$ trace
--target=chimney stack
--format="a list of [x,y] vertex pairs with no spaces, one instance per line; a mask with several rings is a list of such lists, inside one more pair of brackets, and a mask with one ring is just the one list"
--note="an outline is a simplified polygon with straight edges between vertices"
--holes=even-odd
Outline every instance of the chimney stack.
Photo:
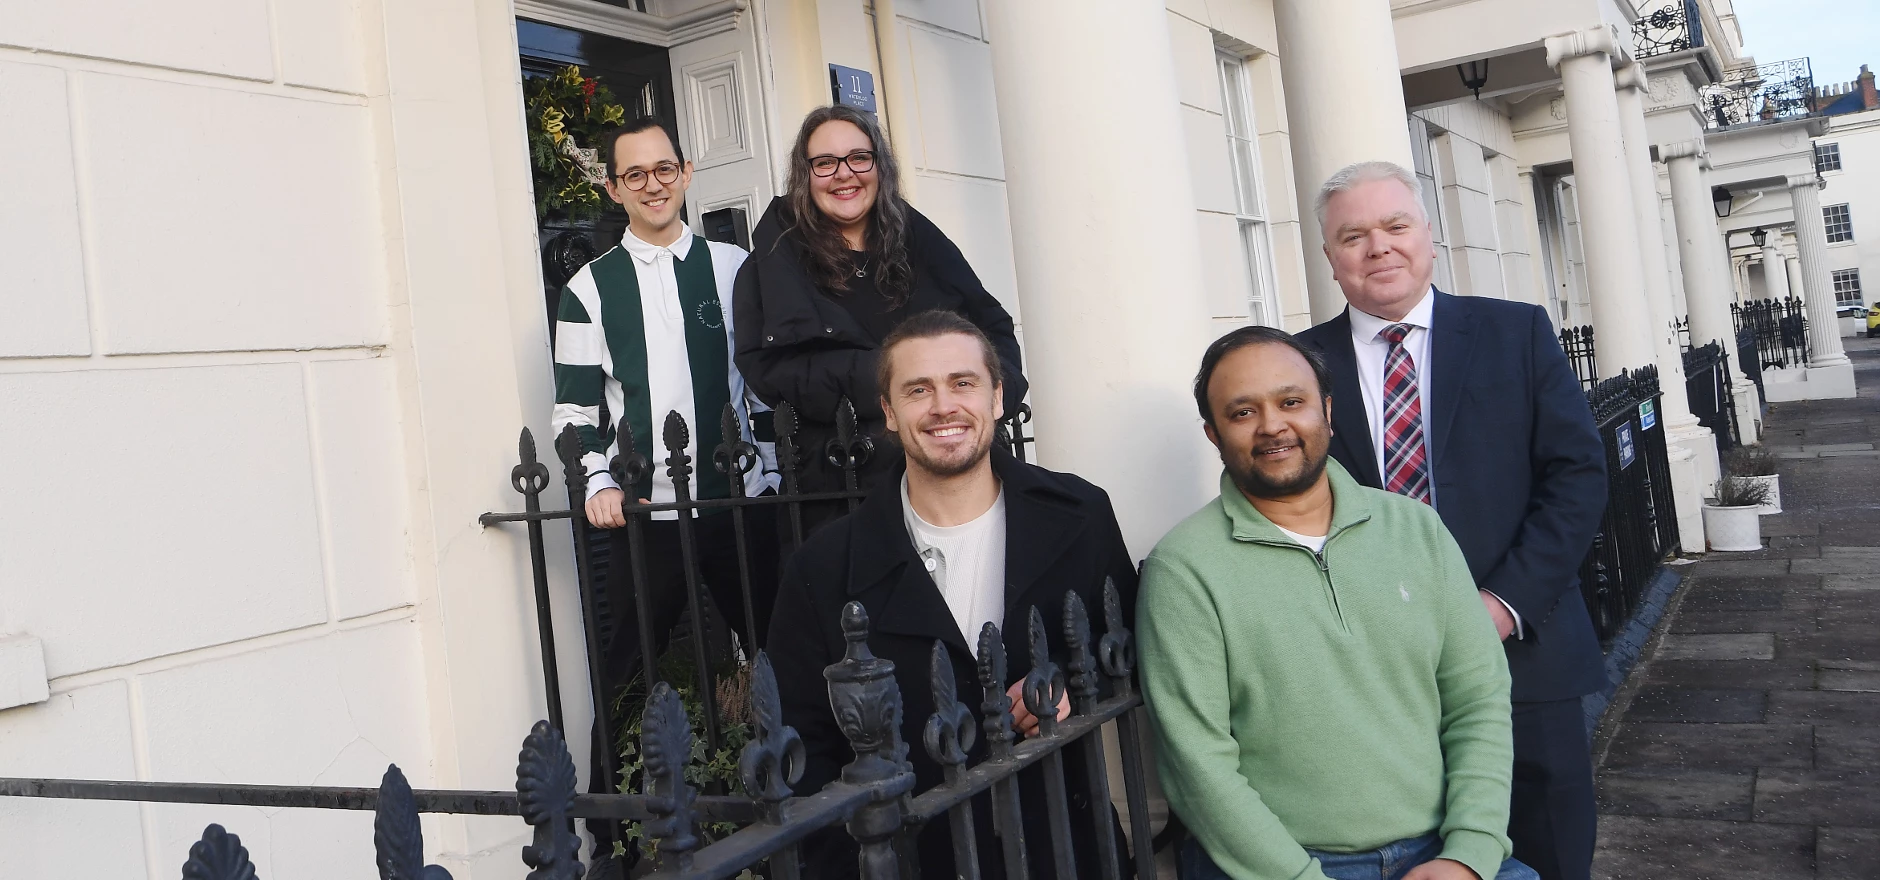
[[1871,110],[1880,109],[1880,91],[1876,90],[1875,74],[1869,70],[1869,66],[1863,63],[1857,84],[1862,96],[1862,106],[1864,110]]

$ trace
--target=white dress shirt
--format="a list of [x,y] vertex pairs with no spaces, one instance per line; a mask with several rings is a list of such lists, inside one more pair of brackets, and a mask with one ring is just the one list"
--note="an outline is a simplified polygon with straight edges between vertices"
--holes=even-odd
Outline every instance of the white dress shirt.
[[[1381,479],[1387,473],[1385,458],[1384,392],[1385,366],[1391,343],[1378,335],[1393,324],[1405,324],[1411,327],[1402,342],[1414,365],[1418,386],[1432,508],[1438,500],[1435,476],[1436,463],[1428,444],[1433,443],[1430,342],[1436,289],[1432,288],[1400,321],[1390,321],[1351,307],[1349,313],[1353,345],[1370,437]],[[1498,596],[1494,596],[1515,620],[1514,639],[1522,638],[1524,628],[1519,614]]]
[[905,474],[900,487],[905,524],[914,547],[941,593],[966,643],[975,646],[986,622],[1003,628],[1004,584],[1006,556],[1006,511],[1002,486],[992,506],[972,521],[949,527],[933,526],[918,515],[910,500]]

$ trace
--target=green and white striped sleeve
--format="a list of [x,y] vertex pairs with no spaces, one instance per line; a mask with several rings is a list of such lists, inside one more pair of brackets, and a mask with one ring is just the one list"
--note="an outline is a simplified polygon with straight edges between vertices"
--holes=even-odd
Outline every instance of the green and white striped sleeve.
[[607,469],[610,440],[599,416],[605,389],[605,339],[602,325],[591,318],[589,306],[570,286],[563,286],[558,308],[554,359],[555,363],[556,397],[551,424],[556,437],[570,424],[575,426],[586,451],[582,460],[590,477],[587,491],[590,496],[603,489],[617,487]]

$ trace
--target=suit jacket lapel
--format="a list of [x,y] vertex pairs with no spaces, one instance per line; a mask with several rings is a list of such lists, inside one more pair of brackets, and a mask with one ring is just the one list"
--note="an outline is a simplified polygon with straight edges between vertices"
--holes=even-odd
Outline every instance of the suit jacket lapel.
[[1085,525],[1085,518],[1082,514],[1038,497],[1024,487],[1016,487],[1008,479],[1006,495],[1007,515],[1005,630],[1024,625],[1024,618],[1015,615],[1028,615],[1031,604],[1039,604],[1034,594],[1047,588],[1061,592],[1077,585],[1046,581],[1045,576],[1075,541]]
[[1361,484],[1373,487],[1383,486],[1358,374],[1348,309],[1325,324],[1326,329],[1320,347],[1333,378],[1333,412],[1334,444],[1343,443],[1349,453],[1350,467]]
[[1445,448],[1461,403],[1464,380],[1470,373],[1470,363],[1474,350],[1474,314],[1459,298],[1436,290],[1430,351],[1431,373],[1430,457],[1433,483],[1436,469],[1441,467]]

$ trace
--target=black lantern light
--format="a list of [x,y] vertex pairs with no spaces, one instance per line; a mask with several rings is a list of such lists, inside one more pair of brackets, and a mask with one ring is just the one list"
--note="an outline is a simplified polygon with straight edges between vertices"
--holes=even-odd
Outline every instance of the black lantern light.
[[1713,205],[1717,218],[1723,218],[1728,217],[1733,207],[1733,195],[1727,187],[1721,186],[1714,186],[1712,190]]
[[1752,231],[1751,236],[1754,244],[1759,249],[1765,247],[1768,235],[1765,229],[1759,227]]
[[1481,89],[1486,85],[1488,77],[1488,59],[1475,60],[1456,65],[1457,71],[1465,87],[1471,90],[1478,101]]

